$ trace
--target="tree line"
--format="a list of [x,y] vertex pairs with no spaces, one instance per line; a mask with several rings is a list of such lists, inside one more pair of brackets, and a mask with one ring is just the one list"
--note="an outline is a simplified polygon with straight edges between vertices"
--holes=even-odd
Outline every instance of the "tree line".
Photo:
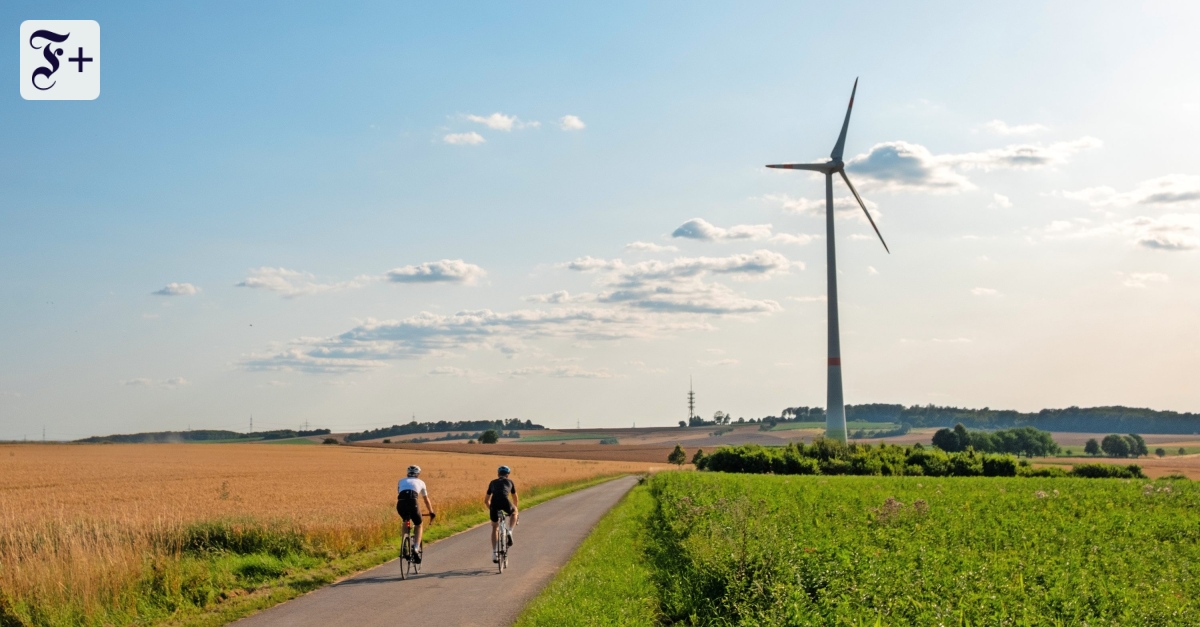
[[[968,428],[993,430],[1026,427],[1033,427],[1047,431],[1176,434],[1200,434],[1200,414],[1116,406],[1082,408],[1074,406],[1062,409],[1044,409],[1037,412],[1024,412],[986,408],[976,409],[932,405],[864,404],[846,406],[846,420],[851,421],[904,423],[916,428],[949,427],[961,423]],[[823,422],[826,418],[824,408],[799,406],[782,409],[779,417],[767,416],[760,421],[799,422]],[[760,422],[753,419],[748,422]]]
[[330,434],[330,429],[294,430],[286,429],[247,433],[225,430],[200,429],[202,430],[148,432],[129,434],[117,434],[102,436],[95,436],[77,440],[80,443],[157,443],[202,442],[224,440],[271,440]]
[[364,431],[347,435],[345,439],[349,442],[411,434],[456,431],[482,432],[488,430],[540,430],[546,428],[541,425],[535,424],[528,420],[522,421],[516,418],[505,420],[444,421],[430,422],[419,422],[413,421],[407,424]]

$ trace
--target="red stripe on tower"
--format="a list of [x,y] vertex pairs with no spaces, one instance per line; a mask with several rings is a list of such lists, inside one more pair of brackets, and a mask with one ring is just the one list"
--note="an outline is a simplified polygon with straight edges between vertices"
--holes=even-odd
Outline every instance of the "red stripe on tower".
[[828,360],[828,366],[836,366],[840,367],[841,363],[840,358],[836,357],[830,357]]

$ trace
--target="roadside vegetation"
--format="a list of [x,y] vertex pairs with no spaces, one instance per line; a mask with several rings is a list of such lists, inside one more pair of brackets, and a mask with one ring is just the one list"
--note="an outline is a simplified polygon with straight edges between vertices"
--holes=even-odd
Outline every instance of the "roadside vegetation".
[[[876,446],[818,438],[809,445],[796,441],[781,447],[767,447],[751,444],[733,447],[721,447],[711,454],[694,456],[692,461],[698,469],[724,472],[785,475],[852,475],[962,477],[982,476],[989,477],[1095,477],[1144,478],[1139,465],[1078,464],[1069,471],[1058,467],[1035,468],[1026,460],[1019,460],[1011,454],[978,453],[972,448],[959,452],[947,452],[939,448],[919,445],[904,446],[881,443]],[[683,464],[682,449],[678,448],[667,460],[673,463]]]
[[[658,624],[710,626],[749,625],[873,626],[990,625],[1188,626],[1200,624],[1200,491],[1196,482],[1173,480],[1039,478],[828,476],[779,476],[704,472],[656,474],[648,480],[649,507],[632,498],[604,521],[586,545],[605,549],[580,554],[532,608],[557,608],[555,613],[529,613],[522,625],[577,624],[620,624],[609,618],[577,620],[570,606],[577,603],[603,618],[603,600],[620,604],[624,590],[601,583],[609,559],[640,579],[648,569]],[[651,511],[644,519],[629,512],[645,506]],[[629,552],[642,547],[638,562]]]
[[640,627],[657,625],[658,601],[650,567],[643,557],[648,549],[646,531],[654,511],[655,502],[647,486],[639,485],[634,488],[597,526],[546,590],[526,608],[515,627],[560,627],[565,625],[620,626]]

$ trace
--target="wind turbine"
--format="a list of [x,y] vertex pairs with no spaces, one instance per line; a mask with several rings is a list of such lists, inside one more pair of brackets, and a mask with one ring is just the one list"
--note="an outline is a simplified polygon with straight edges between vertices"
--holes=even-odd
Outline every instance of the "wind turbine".
[[836,266],[834,225],[833,174],[839,174],[849,188],[888,253],[890,252],[862,199],[846,175],[842,158],[857,82],[856,78],[842,128],[828,162],[820,163],[766,165],[770,168],[804,170],[818,172],[825,174],[826,210],[828,340],[828,365],[827,378],[826,437],[846,442],[846,426],[842,384],[840,341],[838,318]]

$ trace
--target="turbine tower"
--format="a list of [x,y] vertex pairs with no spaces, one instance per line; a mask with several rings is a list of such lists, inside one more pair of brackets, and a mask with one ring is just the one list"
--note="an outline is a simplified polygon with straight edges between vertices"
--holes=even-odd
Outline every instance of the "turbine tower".
[[834,226],[833,175],[839,174],[850,190],[888,253],[888,248],[863,201],[845,173],[843,155],[848,126],[858,81],[856,77],[842,129],[827,163],[784,164],[766,165],[772,168],[814,171],[825,174],[826,216],[828,337],[828,365],[827,378],[826,437],[846,442],[845,406],[843,398],[837,294],[837,285]]

